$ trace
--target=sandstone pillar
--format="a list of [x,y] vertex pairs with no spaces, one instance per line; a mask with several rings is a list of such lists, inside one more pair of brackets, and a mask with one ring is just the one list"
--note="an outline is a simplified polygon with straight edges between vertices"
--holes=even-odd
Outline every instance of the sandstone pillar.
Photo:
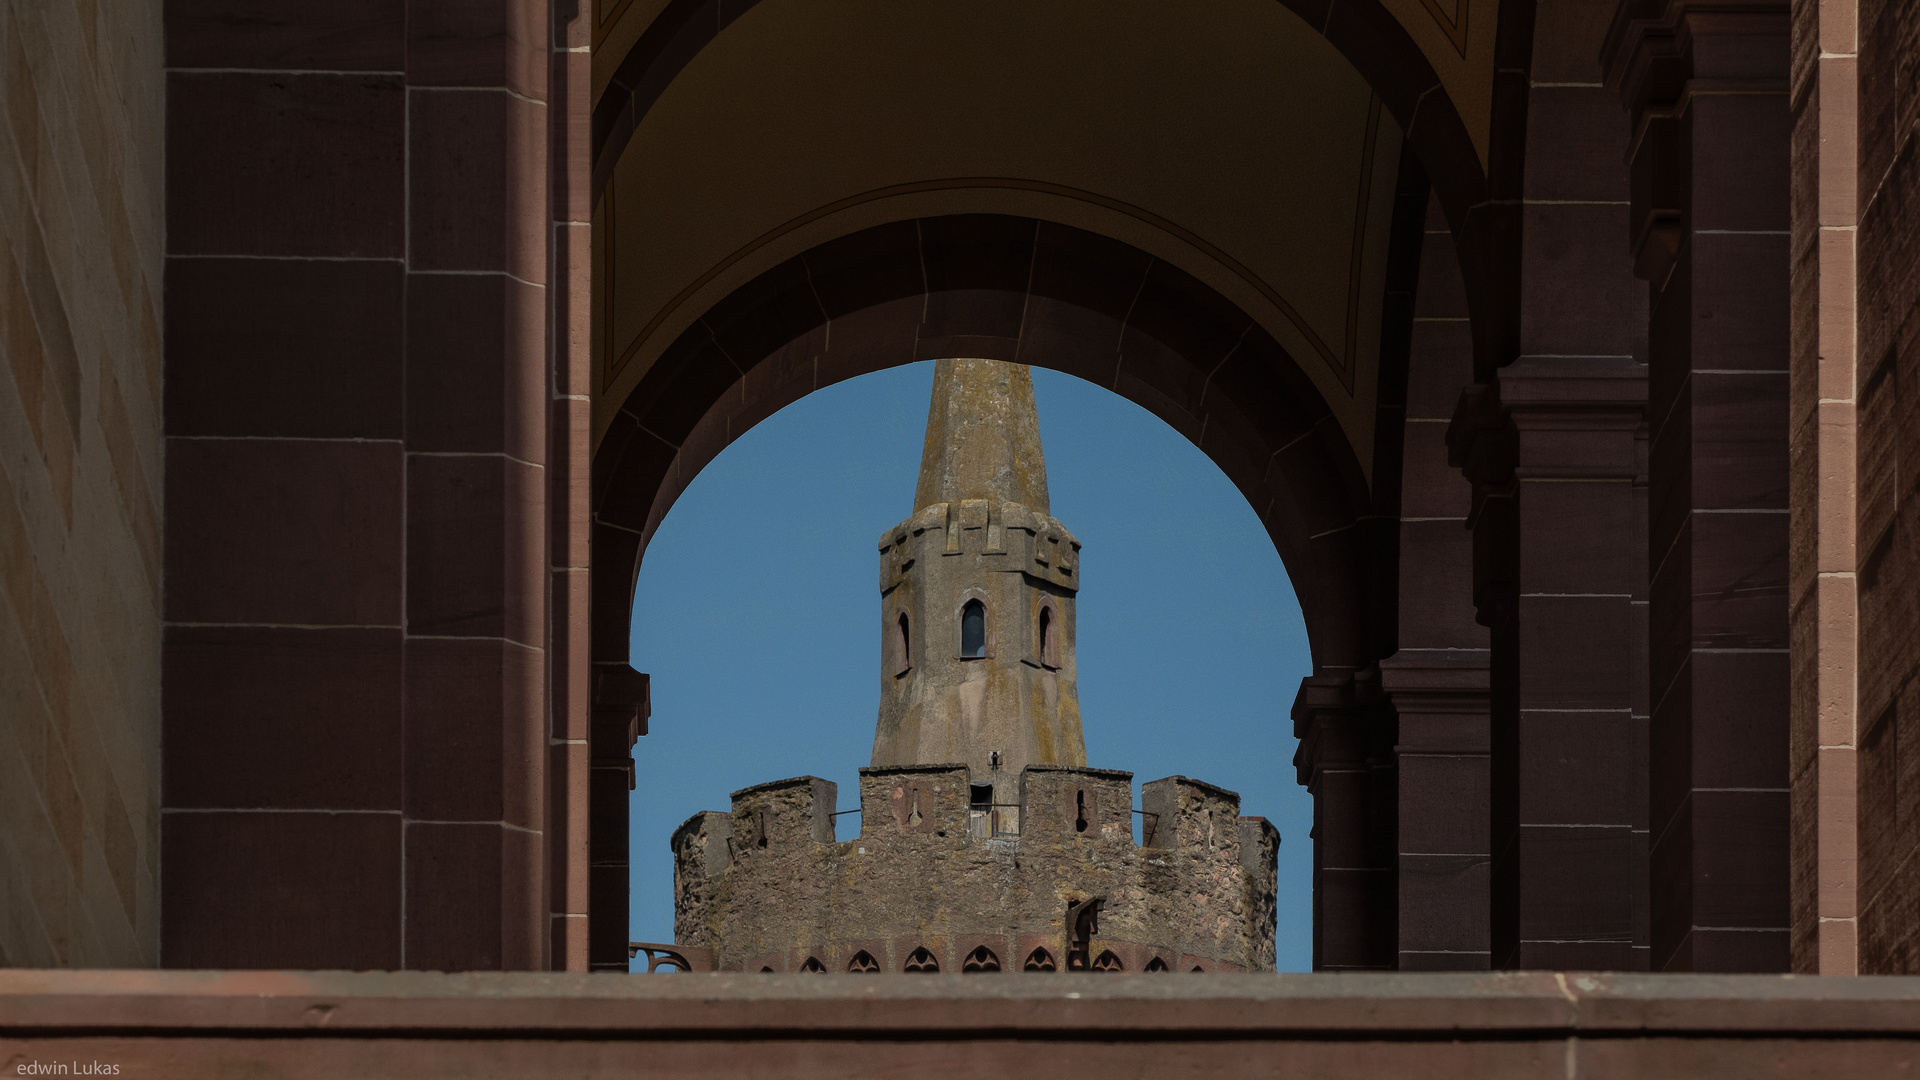
[[[1836,337],[1847,315],[1840,289],[1852,287],[1855,331],[1858,635],[1857,693],[1858,969],[1863,975],[1920,971],[1920,794],[1916,792],[1916,747],[1920,747],[1920,523],[1920,313],[1920,156],[1920,134],[1914,126],[1914,43],[1920,35],[1920,7],[1882,0],[1858,5],[1857,286],[1839,272],[1843,249],[1834,253],[1820,287],[1836,286],[1822,324]],[[1820,724],[1821,861],[1839,857],[1819,870],[1823,885],[1843,885],[1845,846],[1843,811],[1849,803],[1844,754],[1823,752],[1844,732],[1837,709]],[[1830,156],[1844,170],[1845,112],[1852,103],[1844,83],[1836,88],[1832,135],[1821,148],[1823,170]],[[1833,204],[1822,209],[1840,221],[1846,204],[1834,189],[1848,178],[1839,171],[1821,184]],[[1844,42],[1849,20],[1843,8],[1821,32]]]
[[269,30],[201,4],[167,6],[167,406],[162,962],[171,966],[310,968],[539,968],[547,962],[548,574],[548,5],[542,0],[488,0],[458,5],[274,5]]
[[[548,906],[551,967],[559,970],[588,969],[591,661],[591,594],[589,570],[591,545],[591,149],[589,132],[591,11],[580,5],[554,4],[547,118],[552,160],[549,319],[553,375],[549,392],[550,619],[547,674],[551,691],[548,719],[549,783]],[[625,906],[618,918],[625,938]]]
[[1617,13],[1606,48],[1609,85],[1622,95],[1632,118],[1633,215],[1629,231],[1637,275],[1649,281],[1651,651],[1651,966],[1656,970],[1768,971],[1787,966],[1787,472],[1788,142],[1786,4],[1695,0],[1624,3]]
[[1396,964],[1394,734],[1392,712],[1381,699],[1377,669],[1355,674],[1323,674],[1304,678],[1291,713],[1300,747],[1295,758],[1300,783],[1314,796],[1314,970],[1392,969]]
[[1469,389],[1448,432],[1451,459],[1475,484],[1469,527],[1475,532],[1475,603],[1491,631],[1492,947],[1495,968],[1587,968],[1627,970],[1645,965],[1636,947],[1641,875],[1643,728],[1635,713],[1642,641],[1637,603],[1643,572],[1637,556],[1645,376],[1632,357],[1519,360],[1501,371],[1497,382]]
[[1858,221],[1858,0],[1801,0],[1793,5],[1791,104],[1792,109],[1789,448],[1790,807],[1790,963],[1796,973],[1858,974],[1857,632],[1855,412],[1856,228]]
[[1397,966],[1402,970],[1485,970],[1491,962],[1489,938],[1488,630],[1473,620],[1472,535],[1464,528],[1473,496],[1470,484],[1447,460],[1446,428],[1462,387],[1473,383],[1472,336],[1455,243],[1435,198],[1425,216],[1411,328],[1400,498],[1397,652],[1380,663],[1382,686],[1397,715]]

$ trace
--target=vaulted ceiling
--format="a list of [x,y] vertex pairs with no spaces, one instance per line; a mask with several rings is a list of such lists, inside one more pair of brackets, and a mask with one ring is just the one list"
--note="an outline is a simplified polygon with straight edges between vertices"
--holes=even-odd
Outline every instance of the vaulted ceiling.
[[[996,213],[1050,221],[1114,238],[1182,269],[1239,307],[1287,350],[1339,420],[1363,470],[1370,470],[1382,292],[1402,120],[1341,50],[1291,7],[1269,0],[1218,0],[1200,7],[1147,0],[1059,3],[1001,0],[901,4],[887,0],[761,0],[735,15],[652,0],[599,1],[594,93],[614,90],[632,102],[612,137],[602,130],[595,223],[597,439],[634,386],[675,339],[729,292],[812,247],[870,226],[949,214]],[[1488,1],[1379,0],[1433,67],[1484,164],[1495,10]],[[654,85],[618,85],[644,66]]]

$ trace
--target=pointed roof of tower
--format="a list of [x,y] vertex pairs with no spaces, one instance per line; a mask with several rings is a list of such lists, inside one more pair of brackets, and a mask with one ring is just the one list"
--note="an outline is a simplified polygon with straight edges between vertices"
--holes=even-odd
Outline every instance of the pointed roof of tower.
[[914,504],[916,510],[930,505],[972,499],[1020,503],[1043,515],[1049,512],[1047,481],[1029,366],[985,359],[945,359],[937,361],[921,466]]

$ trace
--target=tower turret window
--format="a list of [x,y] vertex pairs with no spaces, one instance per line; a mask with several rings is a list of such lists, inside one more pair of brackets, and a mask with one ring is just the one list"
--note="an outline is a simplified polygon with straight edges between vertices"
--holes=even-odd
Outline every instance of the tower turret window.
[[977,598],[967,601],[962,610],[960,620],[961,658],[983,658],[987,656],[986,606]]
[[898,614],[896,625],[895,645],[897,650],[895,667],[896,673],[902,674],[911,669],[911,636],[909,615],[904,610]]
[[1049,604],[1041,608],[1039,619],[1039,647],[1040,659],[1043,666],[1050,669],[1056,669],[1060,666],[1057,644],[1057,628],[1053,606]]

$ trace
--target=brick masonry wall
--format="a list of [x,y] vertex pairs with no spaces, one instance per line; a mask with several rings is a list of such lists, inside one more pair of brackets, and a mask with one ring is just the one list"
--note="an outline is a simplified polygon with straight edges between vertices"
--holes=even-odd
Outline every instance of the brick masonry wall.
[[0,549],[0,966],[151,966],[158,953],[161,515],[162,77],[160,0],[51,3],[10,0],[0,6],[0,302]]
[[1920,970],[1920,680],[1920,501],[1914,482],[1920,463],[1920,250],[1920,94],[1915,65],[1920,53],[1920,10],[1906,0],[1865,0],[1858,7],[1857,437],[1859,634],[1858,682],[1859,872],[1859,969],[1863,974]]

